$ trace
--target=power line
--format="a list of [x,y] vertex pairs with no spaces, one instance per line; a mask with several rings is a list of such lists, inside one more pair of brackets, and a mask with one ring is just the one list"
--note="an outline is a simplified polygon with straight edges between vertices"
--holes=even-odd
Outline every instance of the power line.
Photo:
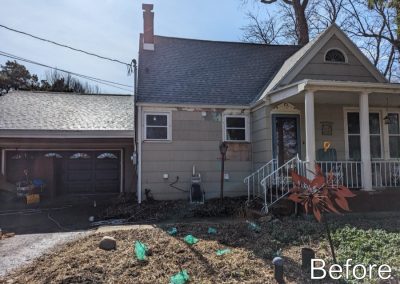
[[50,40],[22,31],[0,24],[0,28],[1,27],[10,31],[14,32],[31,37],[35,39],[50,43],[55,45],[69,49],[74,51],[79,52],[105,60],[121,64],[126,66],[128,71],[128,74],[131,74],[134,67],[136,63],[135,59],[132,60],[131,63],[127,63],[119,60],[107,57],[90,52],[80,49],[72,47],[68,45],[59,43],[52,40]]
[[134,88],[134,86],[124,84],[111,81],[102,79],[73,72],[58,68],[54,67],[48,65],[24,58],[8,53],[1,51],[0,52],[0,56],[22,61],[28,63],[44,67],[68,74],[85,79],[91,81],[101,84],[116,88],[130,92],[133,90],[129,90],[124,88],[118,87],[120,86],[125,87]]
[[2,55],[6,57],[11,57],[14,59],[23,61],[29,63],[33,64],[52,69],[62,72],[66,73],[80,77],[87,79],[94,80],[96,80],[108,83],[125,87],[133,88],[133,86],[106,80],[104,79],[100,79],[95,77],[87,76],[89,75],[84,75],[77,73],[65,70],[55,67],[50,66],[42,63],[35,62],[35,61],[20,57],[19,56],[8,53],[1,51],[0,50],[0,55]]

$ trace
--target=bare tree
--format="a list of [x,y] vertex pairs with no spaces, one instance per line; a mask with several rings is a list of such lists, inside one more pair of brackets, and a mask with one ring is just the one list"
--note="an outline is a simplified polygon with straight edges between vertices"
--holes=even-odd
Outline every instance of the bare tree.
[[[298,44],[303,45],[307,44],[309,41],[309,29],[306,14],[306,9],[309,2],[309,0],[280,0],[284,3],[281,4],[288,5],[293,10],[294,20],[296,24],[295,26],[296,32],[298,36]],[[271,4],[276,2],[279,0],[261,0],[262,3],[267,4]]]
[[347,33],[360,47],[378,69],[391,81],[396,81],[400,80],[399,63],[400,44],[398,36],[398,28],[396,22],[397,16],[397,12],[396,8],[388,4],[390,1],[374,1],[369,3],[363,0],[351,0],[345,8],[347,13],[346,17],[346,21],[343,28]]
[[314,7],[310,10],[310,14],[308,22],[309,22],[309,26],[311,37],[312,37],[320,33],[330,26],[335,23],[340,26],[342,25],[343,21],[343,17],[340,16],[343,14],[343,9],[346,4],[346,0],[314,0],[309,4]]
[[[305,5],[304,15],[308,24],[308,37],[313,38],[334,23],[342,28],[360,48],[377,68],[391,81],[400,81],[400,30],[399,26],[400,20],[400,0],[309,0],[300,4]],[[243,28],[245,41],[262,42],[270,44],[279,43],[293,44],[300,43],[302,39],[301,30],[298,15],[295,11],[295,4],[301,1],[289,0],[252,0],[255,3],[259,1],[268,4],[277,2],[279,10],[273,17],[267,13],[265,19],[248,13],[250,24]],[[245,3],[250,0],[241,0]]]
[[84,83],[74,78],[69,74],[62,73],[55,70],[50,71],[46,72],[46,80],[43,80],[41,84],[43,90],[49,91],[62,92],[71,92],[85,94],[100,93],[100,90],[98,86],[92,86],[86,82]]
[[242,28],[243,34],[243,41],[248,42],[256,43],[273,44],[280,44],[280,38],[282,34],[282,25],[277,21],[276,17],[272,17],[267,11],[265,20],[260,20],[259,16],[248,12],[247,16],[249,20],[249,24]]

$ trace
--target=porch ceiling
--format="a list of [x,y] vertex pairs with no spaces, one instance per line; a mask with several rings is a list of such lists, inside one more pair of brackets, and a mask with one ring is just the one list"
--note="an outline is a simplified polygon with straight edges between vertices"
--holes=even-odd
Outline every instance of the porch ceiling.
[[265,99],[266,103],[273,104],[282,102],[297,103],[304,103],[304,95],[306,91],[313,91],[315,95],[315,103],[320,104],[358,105],[359,101],[359,95],[361,92],[365,92],[369,93],[369,104],[376,106],[386,106],[387,100],[388,97],[390,107],[400,107],[400,84],[356,82],[344,82],[317,80],[304,80],[273,91]]
[[[359,105],[359,93],[352,92],[336,91],[316,91],[315,94],[315,104],[329,104],[352,105]],[[387,98],[389,107],[394,108],[400,108],[400,94],[388,93],[370,93],[369,96],[369,105],[372,106],[382,107],[386,107],[387,103]],[[283,100],[284,102],[301,104],[304,104],[304,92],[293,96]]]

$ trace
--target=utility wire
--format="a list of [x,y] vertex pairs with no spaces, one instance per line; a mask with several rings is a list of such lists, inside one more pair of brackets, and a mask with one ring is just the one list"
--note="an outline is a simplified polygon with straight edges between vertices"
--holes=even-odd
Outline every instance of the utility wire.
[[0,24],[0,28],[1,27],[10,31],[14,32],[31,37],[35,39],[50,43],[55,45],[69,49],[74,51],[79,52],[105,60],[121,64],[126,66],[128,71],[128,75],[132,74],[133,69],[136,64],[136,60],[134,59],[129,63],[124,62],[119,60],[107,57],[83,50],[81,49],[75,48],[65,44],[58,43],[54,41],[43,38],[29,33],[14,29],[4,25]]
[[119,87],[119,86],[131,88],[134,88],[134,86],[124,84],[106,80],[77,73],[54,67],[41,63],[37,62],[24,58],[8,53],[1,51],[0,52],[0,56],[22,61],[28,63],[41,66],[61,72],[65,73],[91,81],[101,84],[106,85],[123,90],[130,92],[133,90],[129,90],[124,88]]

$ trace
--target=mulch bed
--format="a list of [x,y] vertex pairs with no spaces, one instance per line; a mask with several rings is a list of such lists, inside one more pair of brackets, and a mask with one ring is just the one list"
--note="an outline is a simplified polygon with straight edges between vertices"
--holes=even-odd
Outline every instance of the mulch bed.
[[1,240],[13,237],[15,236],[15,233],[11,232],[4,232],[0,233],[0,240]]
[[127,219],[131,222],[145,221],[146,222],[157,222],[167,220],[176,219],[180,220],[190,218],[213,217],[243,217],[245,213],[245,201],[248,200],[244,197],[228,198],[230,197],[225,197],[222,205],[219,199],[212,199],[208,200],[203,204],[191,204],[186,200],[162,201],[155,200],[151,201],[145,201],[139,205],[134,197],[122,196],[111,201],[111,205],[106,208],[97,216],[96,220],[121,219]]
[[[52,254],[42,256],[31,265],[13,273],[7,277],[8,283],[168,283],[171,276],[183,269],[188,271],[190,278],[190,283],[275,283],[273,276],[273,269],[270,256],[271,250],[278,248],[271,246],[273,241],[267,227],[269,223],[262,224],[262,232],[258,233],[250,230],[245,222],[233,224],[213,225],[218,230],[216,235],[207,234],[208,224],[190,224],[176,225],[179,233],[175,236],[171,236],[166,233],[167,228],[161,227],[150,229],[140,229],[110,232],[106,234],[117,239],[117,249],[113,251],[105,251],[98,248],[98,244],[104,234],[95,234],[73,243],[66,245]],[[300,246],[284,247],[282,253],[285,259],[285,267],[286,283],[307,283],[309,277],[303,273],[300,267]],[[151,249],[151,255],[147,257],[147,261],[143,262],[136,260],[133,247],[136,240],[140,240]],[[191,246],[186,244],[183,239],[187,234],[191,234],[198,238],[199,242]],[[216,250],[230,248],[231,253],[219,256],[216,255]],[[264,257],[267,249],[268,258]]]

